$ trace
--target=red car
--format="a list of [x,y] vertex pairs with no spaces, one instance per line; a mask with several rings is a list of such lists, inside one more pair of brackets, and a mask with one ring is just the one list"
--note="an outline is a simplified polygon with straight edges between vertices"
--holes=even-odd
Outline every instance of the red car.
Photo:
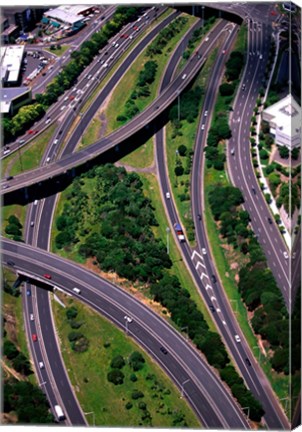
[[28,129],[27,134],[33,134],[35,132],[33,130],[29,130]]
[[72,95],[68,97],[70,98],[68,99],[72,100],[76,97]]
[[37,335],[36,334],[32,334],[32,339],[34,342],[37,341]]
[[138,27],[134,25],[133,28],[134,30],[138,31],[140,29]]
[[51,275],[49,274],[44,274],[43,277],[47,279],[51,279]]

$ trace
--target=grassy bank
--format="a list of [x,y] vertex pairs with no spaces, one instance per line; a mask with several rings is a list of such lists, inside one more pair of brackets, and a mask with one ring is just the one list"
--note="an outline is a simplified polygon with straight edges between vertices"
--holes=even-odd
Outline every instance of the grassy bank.
[[16,175],[29,170],[36,168],[40,165],[41,160],[47,146],[51,138],[54,133],[58,123],[55,123],[50,126],[40,135],[28,144],[21,149],[20,152],[16,152],[4,160],[2,164],[2,172],[5,172],[9,164],[14,161],[9,173],[11,175]]
[[[184,416],[185,421],[189,427],[194,428],[200,427],[199,423],[184,399],[179,399],[179,391],[165,375],[154,361],[150,358],[123,332],[86,306],[66,296],[64,301],[70,306],[75,306],[78,310],[77,320],[83,322],[80,331],[89,339],[89,349],[85,352],[77,353],[72,350],[67,336],[72,330],[66,318],[65,309],[53,301],[53,307],[55,320],[61,342],[62,355],[78,399],[84,412],[95,412],[95,424],[99,426],[126,426],[131,427],[149,425],[142,417],[147,410],[151,415],[153,427],[166,427],[177,426],[177,418]],[[127,363],[121,370],[125,376],[123,385],[115,385],[107,381],[107,373],[111,370],[110,363],[115,356],[121,355],[126,361],[134,350],[141,353],[145,360],[143,368],[135,373],[136,382],[133,377],[133,371]],[[144,396],[138,400],[132,399],[132,393],[136,390],[142,392]],[[87,419],[91,426],[94,420],[90,414]],[[127,409],[125,405],[131,401],[132,407]],[[145,409],[139,406],[140,402],[145,403]]]

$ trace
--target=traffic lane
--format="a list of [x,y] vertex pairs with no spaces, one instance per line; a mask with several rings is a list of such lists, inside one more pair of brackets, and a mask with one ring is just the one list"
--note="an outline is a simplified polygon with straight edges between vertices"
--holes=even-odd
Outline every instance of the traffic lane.
[[[174,352],[177,350],[177,355],[186,359],[184,363],[187,366],[192,364],[192,368],[200,383],[204,382],[205,378],[210,379],[211,385],[205,388],[212,388],[215,383],[220,387],[220,383],[215,374],[211,376],[205,365],[205,370],[201,371],[201,359],[190,346],[187,346],[183,339],[159,317],[126,293],[122,291],[83,269],[79,268],[73,263],[68,263],[69,269],[67,273],[60,267],[65,264],[55,256],[54,263],[52,255],[45,254],[44,250],[38,252],[39,260],[35,260],[30,265],[31,274],[35,272],[39,275],[41,271],[42,264],[47,271],[54,275],[52,283],[63,284],[64,287],[69,286],[71,291],[74,284],[82,286],[83,295],[87,295],[87,291],[93,291],[92,300],[95,304],[98,296],[102,295],[101,305],[104,298],[113,303],[120,309],[119,316],[122,323],[124,312],[133,317],[144,326],[149,325],[151,333],[156,335],[160,335],[160,339],[166,343],[170,350]],[[220,390],[230,405],[230,424],[242,421],[236,407],[233,407],[229,394],[223,388]],[[27,246],[25,246],[28,261],[33,251]],[[18,258],[18,262],[26,266],[26,261]]]

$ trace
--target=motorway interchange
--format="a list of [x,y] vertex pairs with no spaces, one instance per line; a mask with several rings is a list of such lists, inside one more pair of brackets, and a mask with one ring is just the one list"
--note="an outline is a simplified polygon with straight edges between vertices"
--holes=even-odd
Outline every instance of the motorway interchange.
[[[201,170],[203,163],[203,152],[219,85],[228,53],[231,49],[239,29],[239,23],[222,18],[216,23],[206,41],[202,39],[198,47],[180,73],[175,73],[182,52],[194,29],[202,25],[201,18],[187,34],[171,55],[156,99],[130,122],[86,148],[75,152],[78,143],[98,108],[105,100],[138,55],[164,27],[179,15],[176,9],[142,38],[122,61],[86,111],[81,111],[85,102],[125,50],[134,43],[138,32],[133,30],[133,22],[120,31],[132,35],[131,39],[120,39],[119,46],[115,47],[117,38],[113,38],[81,76],[76,86],[65,92],[64,96],[46,113],[53,123],[58,118],[60,123],[43,156],[40,167],[1,182],[1,191],[4,196],[4,203],[28,202],[24,245],[2,238],[1,250],[3,262],[19,275],[64,291],[79,299],[124,330],[126,317],[132,317],[126,332],[139,343],[160,365],[185,395],[204,428],[247,429],[251,427],[246,415],[204,359],[199,356],[195,348],[190,344],[163,319],[116,286],[69,261],[49,253],[49,234],[57,197],[53,194],[47,198],[42,194],[52,182],[58,184],[58,179],[95,158],[123,144],[128,138],[142,131],[151,130],[163,113],[196,76],[219,38],[220,46],[213,72],[208,82],[195,141],[191,188],[192,213],[196,232],[196,245],[193,249],[188,242],[179,242],[179,248],[196,286],[206,305],[216,311],[212,318],[248,388],[261,403],[265,412],[263,421],[269,429],[288,429],[289,422],[254,354],[246,341],[228,301],[214,263],[205,227],[199,217],[204,211]],[[248,24],[248,51],[256,54],[248,56],[232,111],[232,137],[227,148],[229,172],[233,184],[241,189],[244,196],[244,207],[249,212],[253,230],[262,234],[259,239],[288,309],[291,310],[291,281],[289,277],[290,260],[284,258],[285,243],[275,223],[268,227],[266,221],[270,213],[254,173],[249,151],[249,127],[270,47],[269,42],[273,17],[270,13],[273,5],[260,5],[251,19],[248,6],[232,7],[232,13]],[[63,407],[65,425],[87,425],[86,420],[70,382],[60,354],[53,325],[48,291],[27,283],[24,288],[34,294],[23,298],[24,314],[28,341],[39,380],[54,412],[58,416],[54,406]],[[174,202],[167,169],[164,142],[164,128],[158,128],[155,137],[155,155],[161,195],[171,227],[180,221]],[[45,118],[34,127],[41,133],[46,129]],[[155,7],[146,11],[150,23],[154,21]],[[17,151],[21,141],[11,144],[11,151]],[[109,19],[114,9],[109,7],[105,19]],[[59,147],[65,139],[64,149],[59,153]],[[300,251],[298,247],[296,262],[300,262]],[[80,116],[80,122],[74,126],[76,116]],[[29,320],[32,313],[36,316],[34,321]],[[218,4],[219,10],[223,10],[224,4]],[[159,15],[166,9],[160,6]],[[34,333],[39,343],[30,336]],[[81,293],[73,291],[76,285]]]

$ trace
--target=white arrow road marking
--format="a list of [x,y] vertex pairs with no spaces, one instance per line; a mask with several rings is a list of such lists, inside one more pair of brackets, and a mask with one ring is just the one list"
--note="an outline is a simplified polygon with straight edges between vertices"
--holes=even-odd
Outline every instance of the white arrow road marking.
[[209,276],[206,274],[202,272],[202,273],[200,277],[201,281],[202,280],[204,276],[209,279]]
[[196,270],[198,270],[198,267],[201,266],[205,268],[207,267],[202,263],[198,261],[197,265],[196,266]]
[[191,258],[193,260],[196,254],[198,257],[199,258],[203,260],[203,257],[197,252],[195,251],[197,250],[194,250],[192,255]]
[[212,289],[212,286],[211,286],[207,284],[205,287],[207,289],[205,290]]

